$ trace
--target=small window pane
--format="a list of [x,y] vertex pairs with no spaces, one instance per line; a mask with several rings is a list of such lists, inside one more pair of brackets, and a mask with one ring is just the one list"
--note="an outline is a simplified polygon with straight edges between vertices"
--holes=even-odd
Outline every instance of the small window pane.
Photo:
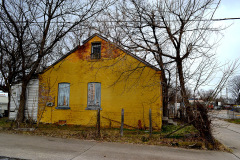
[[69,107],[69,102],[70,88],[70,84],[68,83],[60,83],[58,87],[58,107]]
[[91,60],[92,59],[100,59],[101,57],[101,43],[92,43]]

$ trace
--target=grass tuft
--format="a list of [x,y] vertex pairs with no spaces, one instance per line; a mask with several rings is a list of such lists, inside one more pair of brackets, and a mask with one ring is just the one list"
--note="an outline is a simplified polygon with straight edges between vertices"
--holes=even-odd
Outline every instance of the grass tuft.
[[232,123],[239,124],[240,124],[240,119],[226,119],[225,121]]

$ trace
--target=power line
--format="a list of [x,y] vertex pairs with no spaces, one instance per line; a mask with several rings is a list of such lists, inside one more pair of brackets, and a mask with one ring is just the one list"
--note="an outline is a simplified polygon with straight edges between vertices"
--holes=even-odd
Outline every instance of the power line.
[[[236,17],[232,18],[226,18],[210,19],[202,19],[197,20],[191,19],[193,20],[187,20],[190,21],[197,21],[195,22],[200,21],[223,21],[236,20],[240,20],[240,17]],[[112,22],[119,23],[123,22],[121,23],[126,22],[124,23],[128,22],[126,23],[135,22],[148,22],[146,21],[139,21],[123,20],[108,20],[110,21],[106,20],[97,20],[94,22]],[[42,23],[43,24],[47,22],[41,22],[43,21],[37,22],[21,21],[15,21],[15,23],[27,23],[38,24]],[[52,22],[50,23],[54,23],[58,24],[57,23],[61,24],[62,23],[70,24],[74,24],[77,22],[73,22],[68,21],[64,22]],[[0,23],[10,23],[12,22],[6,21],[0,21]],[[177,21],[179,20],[166,20],[169,22]],[[161,20],[156,20],[156,22],[164,22]]]
[[240,20],[240,18],[236,17],[237,18],[228,18],[216,19],[212,19],[208,21],[220,21],[233,20]]

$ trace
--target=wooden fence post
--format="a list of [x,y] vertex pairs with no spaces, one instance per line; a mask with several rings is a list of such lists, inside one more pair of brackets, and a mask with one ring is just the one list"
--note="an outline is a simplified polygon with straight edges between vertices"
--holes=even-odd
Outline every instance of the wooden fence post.
[[151,137],[152,133],[152,116],[151,109],[149,109],[149,134]]
[[120,135],[123,136],[123,132],[124,124],[124,109],[122,107],[121,116],[121,122]]
[[101,136],[100,133],[100,109],[98,109],[97,112],[97,136],[100,137]]

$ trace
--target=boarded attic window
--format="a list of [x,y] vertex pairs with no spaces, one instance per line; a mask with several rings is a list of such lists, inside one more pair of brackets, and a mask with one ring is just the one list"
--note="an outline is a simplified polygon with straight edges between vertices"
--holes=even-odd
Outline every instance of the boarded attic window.
[[91,52],[91,59],[100,59],[101,57],[101,43],[99,42],[94,42],[96,43],[92,43]]

